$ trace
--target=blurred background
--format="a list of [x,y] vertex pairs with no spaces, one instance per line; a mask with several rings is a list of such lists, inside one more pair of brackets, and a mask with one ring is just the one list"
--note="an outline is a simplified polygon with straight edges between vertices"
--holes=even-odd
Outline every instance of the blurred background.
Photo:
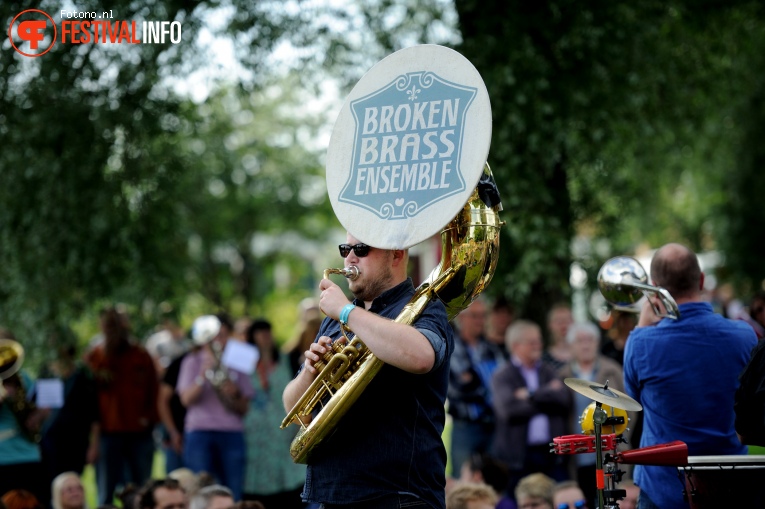
[[489,159],[504,202],[501,259],[488,295],[508,298],[519,315],[541,322],[553,302],[571,301],[579,317],[602,318],[595,278],[604,260],[627,253],[649,261],[651,250],[667,242],[682,242],[703,255],[711,292],[719,306],[738,298],[742,303],[765,283],[763,198],[765,194],[765,5],[758,1],[670,0],[633,2],[554,0],[535,2],[504,0],[258,0],[169,0],[4,2],[0,6],[3,28],[23,9],[40,8],[60,24],[62,11],[112,11],[115,20],[180,21],[183,40],[177,44],[58,44],[36,59],[18,54],[4,34],[0,54],[0,325],[12,330],[26,346],[31,367],[44,360],[50,330],[69,324],[83,343],[97,332],[99,309],[116,302],[130,315],[135,335],[145,337],[168,317],[186,328],[197,315],[224,310],[235,316],[268,316],[279,342],[293,334],[301,299],[314,296],[323,268],[340,266],[335,246],[345,236],[330,207],[324,179],[324,158],[333,122],[348,91],[370,66],[395,50],[421,43],[444,44],[464,54],[483,75],[491,99],[494,123]]

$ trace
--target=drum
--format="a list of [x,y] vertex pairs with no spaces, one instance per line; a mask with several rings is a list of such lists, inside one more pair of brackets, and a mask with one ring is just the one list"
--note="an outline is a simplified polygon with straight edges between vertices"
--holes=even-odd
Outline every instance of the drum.
[[[627,411],[619,408],[614,408],[606,404],[602,404],[602,408],[610,419],[602,427],[602,433],[612,433],[618,435],[622,435],[627,429],[629,419]],[[595,431],[595,425],[593,417],[596,406],[596,402],[592,401],[584,410],[579,420],[582,429],[582,433],[586,435],[594,435]]]
[[765,507],[765,456],[753,455],[723,455],[721,456],[688,456],[688,466],[678,467],[678,472],[684,480],[684,496],[688,501],[691,509],[712,509],[742,507],[750,508]]

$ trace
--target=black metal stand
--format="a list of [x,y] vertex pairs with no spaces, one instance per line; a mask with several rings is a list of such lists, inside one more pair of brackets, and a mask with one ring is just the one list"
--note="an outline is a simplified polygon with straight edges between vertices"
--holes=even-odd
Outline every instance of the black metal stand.
[[[620,482],[623,472],[617,468],[613,462],[608,462],[604,465],[602,445],[602,426],[609,423],[609,417],[603,409],[601,402],[596,402],[596,407],[593,414],[596,448],[596,472],[597,498],[596,502],[598,509],[619,509],[618,501],[626,496],[626,490],[616,489],[615,484]],[[608,472],[604,471],[607,467]]]

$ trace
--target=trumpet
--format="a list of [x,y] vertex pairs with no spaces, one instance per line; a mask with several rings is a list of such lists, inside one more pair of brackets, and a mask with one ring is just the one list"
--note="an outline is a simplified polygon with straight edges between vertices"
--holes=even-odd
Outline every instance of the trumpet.
[[[626,256],[619,256],[609,259],[601,268],[597,277],[597,281],[599,289],[604,298],[617,310],[631,312],[636,312],[635,304],[644,296],[649,299],[656,315],[672,319],[678,319],[680,315],[677,303],[666,289],[648,284],[648,276],[641,264],[634,258]],[[664,307],[664,311],[648,297],[654,293],[659,299]]]

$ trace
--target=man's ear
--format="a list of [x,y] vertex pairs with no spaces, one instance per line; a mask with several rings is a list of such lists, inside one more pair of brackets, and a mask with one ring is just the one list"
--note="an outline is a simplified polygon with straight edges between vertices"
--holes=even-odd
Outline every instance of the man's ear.
[[705,274],[704,272],[701,272],[700,277],[699,291],[703,291],[704,288]]
[[405,261],[406,257],[406,251],[404,250],[392,250],[393,256],[393,265],[395,266]]

